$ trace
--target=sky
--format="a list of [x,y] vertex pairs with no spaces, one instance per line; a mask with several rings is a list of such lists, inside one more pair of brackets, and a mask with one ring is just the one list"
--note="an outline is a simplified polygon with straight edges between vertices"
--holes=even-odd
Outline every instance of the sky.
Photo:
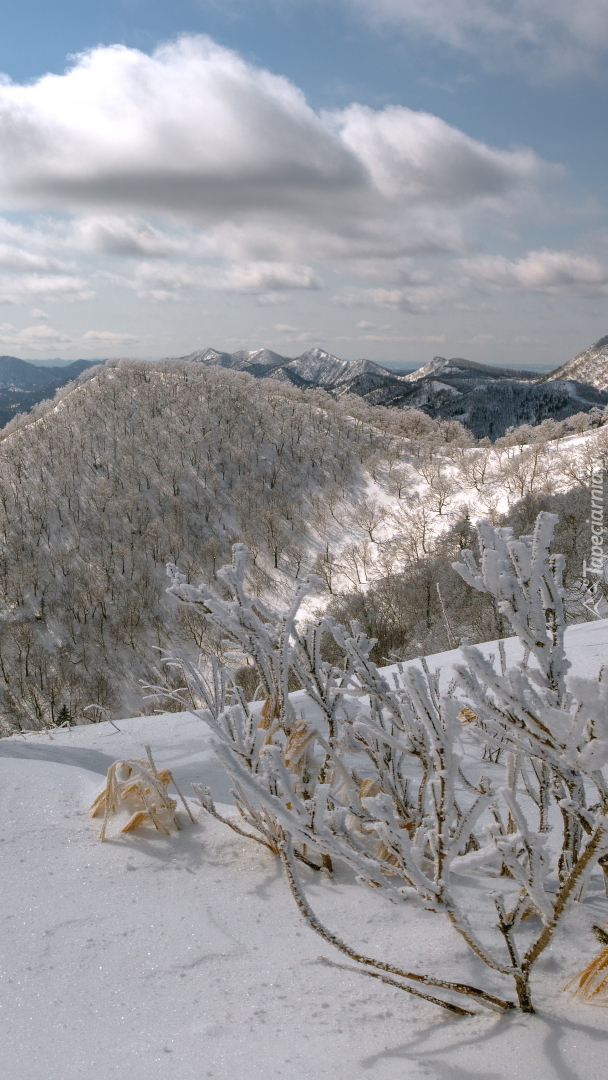
[[608,0],[369,0],[114,0],[0,1],[0,352],[29,359],[123,356],[180,356],[208,346],[231,351],[265,346],[291,357],[317,345],[349,360],[364,357],[399,367],[426,363],[435,354],[538,369],[558,366],[608,332],[608,138]]

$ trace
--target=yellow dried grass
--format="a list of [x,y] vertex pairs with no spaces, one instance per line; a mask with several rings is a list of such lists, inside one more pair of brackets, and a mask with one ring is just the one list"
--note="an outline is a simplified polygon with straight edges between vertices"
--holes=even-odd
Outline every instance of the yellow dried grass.
[[181,829],[176,817],[177,802],[165,790],[172,783],[191,821],[195,820],[170,771],[166,770],[157,771],[149,746],[145,747],[148,759],[130,759],[114,762],[108,770],[105,789],[96,797],[90,808],[93,818],[104,813],[104,819],[98,838],[104,842],[110,817],[127,810],[132,816],[121,829],[121,833],[128,833],[142,825],[152,824],[158,830],[170,836],[172,828]]
[[301,720],[296,722],[286,742],[283,753],[284,760],[286,765],[290,771],[301,775],[303,766],[305,763],[308,748],[315,735],[314,729],[308,725],[305,721]]
[[608,1004],[608,946],[606,946],[581,972],[568,982],[564,989],[572,991],[574,997],[585,1002],[604,1005]]

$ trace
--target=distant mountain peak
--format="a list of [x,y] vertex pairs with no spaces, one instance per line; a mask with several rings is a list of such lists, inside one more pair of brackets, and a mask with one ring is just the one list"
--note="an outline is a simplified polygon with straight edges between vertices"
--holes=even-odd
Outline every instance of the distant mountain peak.
[[575,412],[608,405],[608,338],[608,334],[583,353],[549,375],[534,371],[482,364],[462,357],[435,357],[420,369],[404,374],[398,374],[370,360],[343,360],[319,346],[312,346],[292,360],[265,348],[226,353],[212,348],[192,353],[179,359],[245,372],[253,377],[288,382],[301,389],[319,388],[339,397],[349,394],[358,396],[369,405],[420,409],[432,417],[458,420],[477,436],[499,437],[509,427],[526,423],[537,424],[549,416],[560,420]]
[[461,357],[456,357],[449,359],[436,355],[433,360],[417,370],[402,377],[403,381],[412,382],[417,382],[423,379],[440,375],[470,375],[474,377],[485,377],[489,379],[512,379],[520,381],[535,381],[539,379],[539,373],[522,369],[513,369],[481,364]]

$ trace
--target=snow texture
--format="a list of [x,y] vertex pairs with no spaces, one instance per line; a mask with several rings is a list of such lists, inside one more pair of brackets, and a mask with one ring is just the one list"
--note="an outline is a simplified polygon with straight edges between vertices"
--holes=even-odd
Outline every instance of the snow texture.
[[[561,987],[599,951],[589,927],[603,918],[606,903],[598,883],[571,912],[541,961],[534,991],[538,1010],[534,1017],[483,1014],[456,1020],[394,988],[318,962],[319,951],[334,963],[340,956],[322,944],[301,919],[286,888],[277,860],[260,846],[241,840],[190,802],[198,821],[193,827],[181,813],[182,832],[169,838],[146,829],[101,845],[87,807],[103,787],[106,770],[114,760],[144,756],[143,745],[150,743],[159,768],[170,769],[187,796],[193,779],[209,786],[218,804],[230,802],[225,779],[210,747],[211,731],[187,713],[120,720],[118,732],[108,723],[1,740],[4,864],[2,917],[4,922],[3,1075],[7,1080],[156,1080],[169,1072],[179,1080],[250,1080],[254,1078],[424,1080],[604,1080],[608,1014],[565,995]],[[454,931],[437,916],[413,907],[409,915],[359,885],[340,868],[332,881],[305,869],[299,871],[318,914],[329,927],[348,925],[349,938],[366,950],[449,977],[478,978],[480,967],[459,944]],[[608,619],[569,628],[564,635],[571,676],[595,677],[607,654]],[[461,655],[456,651],[427,659],[446,686]],[[518,658],[519,643],[506,641],[507,663]],[[291,696],[295,709],[303,707],[303,694]],[[480,648],[486,656],[498,650],[492,643]],[[477,900],[473,890],[470,917],[474,922]]]

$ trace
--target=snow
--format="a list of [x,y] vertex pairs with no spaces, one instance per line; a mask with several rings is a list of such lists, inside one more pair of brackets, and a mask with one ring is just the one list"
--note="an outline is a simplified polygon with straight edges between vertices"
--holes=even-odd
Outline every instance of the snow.
[[[108,723],[0,740],[3,866],[3,1077],[7,1080],[156,1080],[170,1073],[177,1080],[251,1080],[255,1078],[413,1080],[600,1080],[606,1075],[607,1009],[576,1003],[561,987],[600,950],[589,927],[606,919],[606,903],[599,879],[593,880],[583,903],[575,904],[540,964],[535,980],[536,1015],[499,1017],[482,1012],[469,1019],[447,1019],[437,1008],[360,974],[318,962],[319,953],[338,965],[342,959],[303,923],[284,883],[278,862],[260,846],[242,840],[191,802],[197,821],[170,839],[147,828],[101,844],[87,808],[102,787],[106,769],[116,758],[144,757],[143,745],[150,742],[158,768],[170,768],[186,796],[193,780],[209,785],[218,803],[229,803],[229,789],[210,747],[208,729],[190,714],[168,714],[118,721],[119,732]],[[394,907],[338,869],[333,880],[306,871],[302,876],[318,914],[327,925],[375,955],[447,977],[489,981],[446,922],[431,913]],[[595,676],[607,655],[608,619],[568,628],[565,640],[574,675]],[[458,651],[427,658],[447,682]],[[520,646],[513,638],[505,643],[509,660]]]
[[594,343],[587,349],[575,356],[565,364],[546,376],[546,381],[573,379],[580,383],[589,384],[601,390],[606,390],[608,386],[608,379],[606,373],[608,357],[608,334]]
[[[608,618],[569,626],[565,632],[565,645],[567,656],[572,666],[567,675],[588,678],[597,678],[602,666],[608,662]],[[440,688],[445,690],[454,675],[454,665],[462,662],[460,648],[425,657],[431,672],[438,670],[440,674]],[[523,659],[523,648],[517,636],[504,640],[505,656],[508,667]],[[496,641],[474,646],[487,656],[498,652]],[[397,664],[381,669],[388,676],[397,670]],[[409,660],[402,666],[406,667],[417,664],[418,660]]]

